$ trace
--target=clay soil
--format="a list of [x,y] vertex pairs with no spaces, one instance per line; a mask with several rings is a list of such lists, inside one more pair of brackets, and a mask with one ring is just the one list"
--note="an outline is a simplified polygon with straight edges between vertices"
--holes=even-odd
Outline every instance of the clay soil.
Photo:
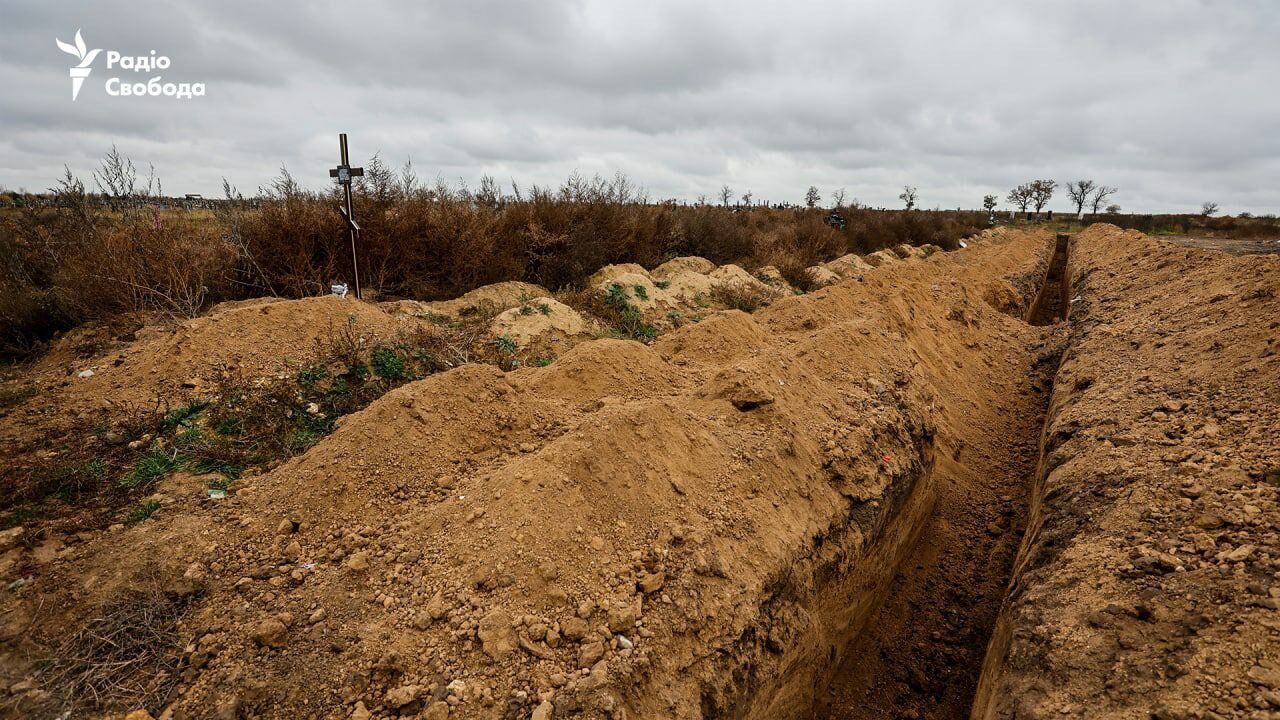
[[[1265,717],[1279,709],[1277,491],[1280,481],[1277,260],[1182,248],[1098,225],[1059,243],[1050,232],[988,231],[957,253],[885,252],[823,268],[830,286],[801,296],[776,292],[754,312],[702,307],[705,282],[754,282],[739,269],[685,259],[663,270],[613,265],[600,273],[654,318],[697,312],[697,319],[670,323],[653,343],[597,337],[558,304],[522,297],[499,318],[555,332],[555,361],[508,371],[474,362],[400,386],[340,421],[333,433],[281,465],[247,473],[219,500],[184,471],[160,479],[149,518],[66,533],[33,521],[3,534],[5,588],[0,595],[0,706],[10,717],[259,718],[694,718]],[[105,399],[187,393],[229,367],[266,375],[350,311],[333,300],[227,306],[178,335],[142,336],[113,351],[82,384],[63,379],[0,422],[13,435],[100,407]],[[457,304],[357,308],[371,343]]]

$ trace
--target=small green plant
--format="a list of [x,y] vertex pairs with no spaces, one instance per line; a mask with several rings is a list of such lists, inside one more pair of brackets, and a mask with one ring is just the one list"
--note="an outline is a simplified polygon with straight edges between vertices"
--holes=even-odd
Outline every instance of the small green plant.
[[506,355],[514,355],[518,348],[516,343],[509,335],[501,335],[493,340],[493,344],[499,353]]
[[134,524],[145,520],[152,516],[161,506],[159,502],[155,500],[149,500],[142,503],[129,513],[126,520],[129,524]]
[[[629,301],[622,286],[616,283],[611,283],[606,289],[603,299],[605,304],[617,318],[617,332],[623,336],[645,341],[651,341],[657,338],[657,329],[645,322],[639,309]],[[644,286],[635,286],[641,288]]]
[[203,438],[203,433],[199,427],[184,427],[179,430],[174,439],[174,443],[176,447],[183,451],[188,450],[199,445]]
[[133,489],[147,486],[164,476],[179,469],[181,465],[176,452],[172,454],[160,448],[154,448],[141,458],[130,473],[119,481],[120,486],[129,489]]
[[519,314],[525,316],[532,315],[535,311],[534,307],[530,305],[526,304],[522,304],[519,308]]
[[631,330],[632,335],[637,339],[649,342],[656,341],[658,333],[656,328],[651,325],[641,323]]
[[219,420],[214,427],[215,432],[221,435],[228,436],[240,435],[243,431],[243,420],[238,417],[226,417]]
[[531,362],[532,365],[536,367],[546,367],[552,364],[554,359],[549,357],[537,357],[539,358],[534,358]]
[[297,380],[298,384],[305,388],[312,388],[327,377],[327,369],[322,365],[315,363],[311,363],[300,368],[297,374]]
[[31,521],[39,517],[40,513],[31,508],[25,507],[19,507],[9,512],[0,518],[0,529],[6,530]]
[[605,299],[608,304],[620,310],[631,305],[622,286],[617,283],[612,283],[607,286],[606,290]]
[[369,366],[362,361],[358,361],[348,365],[346,374],[357,381],[362,382],[368,378],[370,374]]
[[107,464],[101,460],[92,460],[78,467],[75,474],[82,478],[91,481],[96,481],[100,480],[106,475],[108,468]]
[[195,472],[201,474],[208,474],[217,473],[231,479],[238,479],[243,472],[244,468],[231,462],[214,458],[202,458],[197,460],[191,465],[191,469]]
[[68,501],[82,492],[96,488],[108,472],[109,468],[106,462],[100,459],[96,459],[79,463],[59,465],[49,469],[46,476],[50,486],[54,488],[53,492],[64,501]]
[[545,316],[551,314],[551,308],[549,304],[543,302],[538,304],[537,308],[540,313]]
[[407,378],[409,374],[402,358],[391,348],[379,347],[372,351],[370,363],[375,375],[385,380],[395,381]]
[[670,288],[671,282],[667,280],[658,280],[660,281],[655,281],[654,285],[659,289],[665,290]]
[[317,440],[317,436],[313,431],[306,429],[297,429],[290,432],[286,435],[284,443],[287,451],[292,454],[298,454],[315,444]]
[[225,491],[229,489],[231,483],[230,479],[224,477],[211,480],[207,483],[207,488],[211,490],[216,490]]
[[634,284],[633,289],[634,295],[639,299],[647,302],[648,298],[647,290],[644,285],[638,284]]
[[697,307],[705,309],[711,307],[711,302],[701,292],[694,295],[694,302]]
[[195,401],[175,409],[166,414],[161,423],[162,429],[167,432],[171,432],[181,427],[190,427],[196,418],[209,404],[205,401]]
[[336,377],[332,382],[324,394],[326,404],[333,405],[337,405],[343,398],[351,393],[351,388],[344,377]]

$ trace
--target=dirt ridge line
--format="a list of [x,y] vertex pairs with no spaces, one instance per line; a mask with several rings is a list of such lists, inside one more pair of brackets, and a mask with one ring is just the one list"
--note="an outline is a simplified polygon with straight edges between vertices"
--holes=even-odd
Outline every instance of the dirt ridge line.
[[1232,717],[1273,718],[1280,709],[1280,588],[1275,581],[1280,567],[1280,448],[1273,441],[1280,429],[1280,367],[1277,359],[1280,263],[1275,257],[1232,257],[1212,251],[1187,250],[1110,226],[1096,225],[1073,237],[1071,251],[1071,338],[1055,380],[1027,532],[987,658],[972,715],[973,719],[1074,717],[1179,720]]
[[[176,705],[191,717],[242,711],[275,718],[347,710],[403,714],[451,706],[450,717],[520,716],[548,706],[560,717],[802,716],[864,614],[826,595],[857,596],[861,572],[911,543],[901,535],[921,523],[892,519],[929,508],[919,501],[934,445],[955,453],[980,398],[1013,391],[1037,332],[1002,311],[1003,299],[1047,261],[1045,236],[1012,234],[926,263],[893,265],[807,296],[784,299],[755,315],[729,311],[667,335],[652,348],[626,341],[583,342],[561,363],[504,374],[493,368],[461,368],[401,387],[346,419],[322,442],[209,510],[168,513],[126,531],[127,541],[97,538],[65,552],[24,598],[66,601],[53,588],[82,588],[77,604],[129,583],[130,572],[160,558],[170,576],[199,587],[203,597],[181,627],[192,646]],[[892,560],[872,576],[892,576]],[[967,381],[944,389],[957,372]]]

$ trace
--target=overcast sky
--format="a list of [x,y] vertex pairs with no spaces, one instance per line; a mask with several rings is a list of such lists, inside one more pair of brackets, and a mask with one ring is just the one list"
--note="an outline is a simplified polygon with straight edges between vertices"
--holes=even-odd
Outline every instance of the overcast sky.
[[[0,187],[35,190],[49,187],[65,165],[85,178],[113,142],[136,162],[154,164],[168,194],[219,193],[222,177],[251,192],[286,166],[306,186],[321,187],[337,157],[337,132],[348,131],[353,157],[362,162],[375,153],[394,165],[411,158],[420,176],[475,183],[486,172],[502,181],[557,183],[575,169],[587,174],[625,171],[657,197],[714,197],[722,183],[768,200],[800,202],[810,183],[828,193],[839,187],[869,205],[895,206],[903,183],[918,186],[922,207],[979,207],[982,196],[1040,176],[1064,182],[1084,176],[1121,188],[1115,200],[1129,211],[1189,211],[1212,199],[1228,213],[1280,211],[1280,2],[1273,0],[1095,0],[755,2],[528,0],[459,0],[455,2],[193,2],[0,0]],[[203,82],[207,95],[194,99],[110,97],[104,84],[111,77],[144,82],[157,73],[167,82]],[[79,62],[54,44],[72,41],[80,28],[88,49],[103,48],[75,102],[68,69]],[[105,67],[108,49],[127,55],[166,54],[172,67],[154,74]]]

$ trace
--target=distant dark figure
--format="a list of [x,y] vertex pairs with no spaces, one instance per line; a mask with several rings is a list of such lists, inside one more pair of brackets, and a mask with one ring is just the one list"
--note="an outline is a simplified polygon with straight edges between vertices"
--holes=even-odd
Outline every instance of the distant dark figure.
[[838,230],[843,230],[846,225],[846,221],[838,211],[834,210],[823,220],[827,225]]
[[1053,212],[1054,211],[1051,210],[1047,211],[1047,220],[1052,223],[1053,217]]

